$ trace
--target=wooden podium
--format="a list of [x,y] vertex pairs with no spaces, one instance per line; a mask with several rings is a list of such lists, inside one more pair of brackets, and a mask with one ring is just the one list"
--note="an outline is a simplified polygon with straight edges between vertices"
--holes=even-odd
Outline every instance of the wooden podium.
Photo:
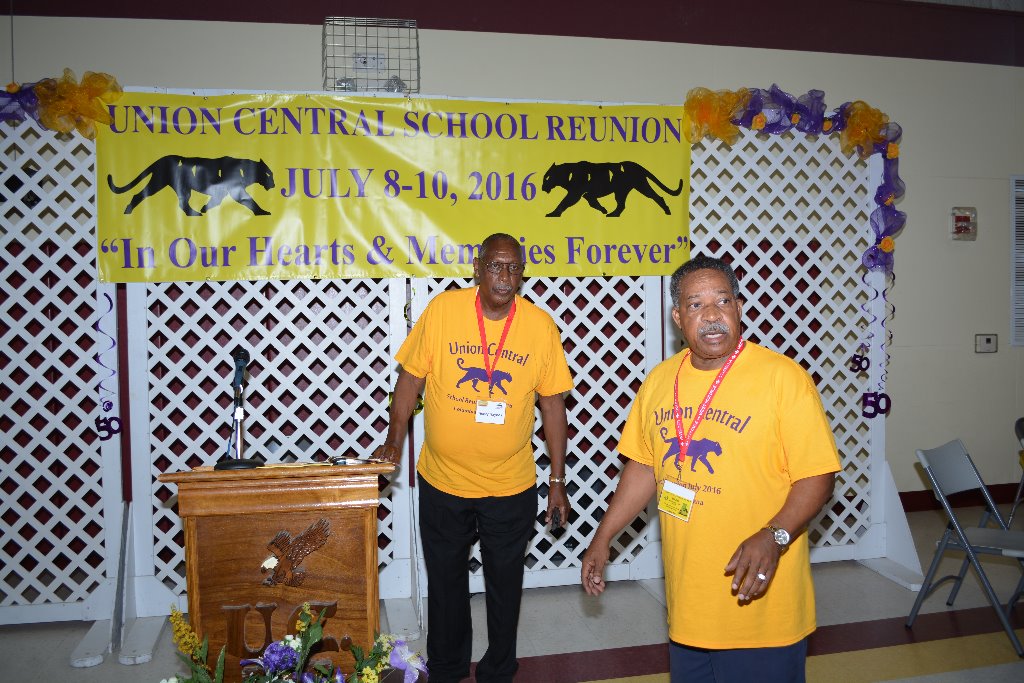
[[189,619],[200,638],[209,638],[209,663],[212,669],[221,648],[226,646],[225,682],[241,680],[240,659],[257,658],[266,645],[294,631],[303,602],[309,602],[315,615],[327,608],[323,642],[315,659],[329,658],[351,672],[353,660],[347,648],[351,643],[368,650],[379,627],[377,544],[378,477],[394,470],[393,464],[361,461],[356,464],[337,465],[314,463],[267,466],[254,469],[217,471],[210,467],[159,476],[160,481],[178,485],[178,511],[183,520]]

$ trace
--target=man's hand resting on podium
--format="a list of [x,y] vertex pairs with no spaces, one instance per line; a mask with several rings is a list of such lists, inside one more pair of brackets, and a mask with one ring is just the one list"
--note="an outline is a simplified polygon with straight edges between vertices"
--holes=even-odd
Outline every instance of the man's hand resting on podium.
[[389,444],[385,443],[377,447],[373,452],[371,457],[375,459],[398,465],[401,460],[401,451],[399,447],[393,444]]

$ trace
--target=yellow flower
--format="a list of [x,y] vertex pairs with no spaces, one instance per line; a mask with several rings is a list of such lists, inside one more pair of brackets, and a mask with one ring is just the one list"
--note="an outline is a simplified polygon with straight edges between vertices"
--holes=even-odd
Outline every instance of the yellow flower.
[[894,249],[895,243],[894,239],[888,235],[880,241],[879,247],[883,252],[888,253],[892,253]]
[[200,646],[199,638],[191,628],[185,621],[182,613],[174,607],[172,607],[169,619],[171,623],[173,631],[173,639],[180,652],[195,660],[197,652]]
[[361,683],[378,683],[379,679],[377,672],[369,667],[364,667],[361,673]]
[[893,159],[899,157],[899,145],[896,143],[888,143],[886,150],[886,157],[889,159]]
[[801,118],[799,114],[795,112],[791,115],[790,119],[792,124],[794,125],[798,124]]
[[303,633],[313,621],[314,617],[311,610],[310,602],[304,602],[302,608],[299,618],[296,623],[295,627],[297,633]]
[[827,133],[831,130],[833,126],[833,122],[826,118],[823,122],[822,130]]
[[763,113],[759,113],[753,117],[751,124],[751,128],[754,130],[761,130],[765,127],[766,123],[766,118]]

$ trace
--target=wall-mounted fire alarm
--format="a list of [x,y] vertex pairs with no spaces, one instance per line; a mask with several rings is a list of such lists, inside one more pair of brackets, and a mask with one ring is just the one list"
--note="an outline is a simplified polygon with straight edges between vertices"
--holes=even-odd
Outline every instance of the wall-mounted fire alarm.
[[953,240],[966,241],[972,241],[976,240],[977,234],[977,211],[975,207],[953,207],[951,213],[951,237]]

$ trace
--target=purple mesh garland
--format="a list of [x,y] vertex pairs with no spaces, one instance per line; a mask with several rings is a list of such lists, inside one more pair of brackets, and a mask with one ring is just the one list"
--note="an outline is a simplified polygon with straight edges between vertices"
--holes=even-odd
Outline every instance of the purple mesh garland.
[[906,221],[906,214],[890,205],[883,205],[876,208],[870,215],[870,224],[876,236],[876,244],[886,237],[891,237],[898,233],[904,226]]
[[875,245],[868,248],[862,256],[862,264],[869,270],[882,270],[888,274],[892,273],[894,261],[893,254],[882,251],[879,246]]
[[38,123],[38,99],[34,91],[35,83],[22,85],[18,91],[10,93],[5,90],[0,91],[0,122],[7,121],[15,121],[20,122],[25,120],[27,116],[31,116]]
[[824,91],[812,89],[797,99],[794,112],[800,116],[795,126],[797,130],[808,135],[818,135],[822,132],[825,108],[824,97]]
[[782,90],[774,83],[770,88],[763,112],[766,118],[766,124],[762,131],[768,134],[781,134],[793,128],[792,115],[796,108],[797,100],[791,95]]

